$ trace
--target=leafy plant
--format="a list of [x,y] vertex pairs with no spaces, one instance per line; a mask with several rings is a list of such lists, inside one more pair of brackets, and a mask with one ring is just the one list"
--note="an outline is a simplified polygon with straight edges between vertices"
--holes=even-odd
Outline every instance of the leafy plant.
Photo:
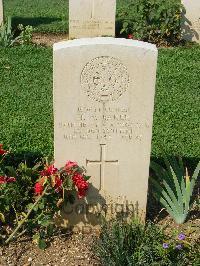
[[2,24],[0,27],[0,46],[5,47],[10,47],[14,45],[15,44],[20,44],[22,45],[31,43],[32,37],[33,27],[28,25],[29,26],[24,26],[21,24],[18,25],[18,30],[20,30],[20,34],[17,36],[15,36],[15,31],[12,31],[12,22],[11,17],[8,17],[6,23],[2,23]]
[[[37,164],[32,168],[28,167],[26,163],[20,163],[17,169],[2,163],[7,155],[7,151],[3,149],[3,145],[0,143],[0,222],[4,225],[0,228],[1,234],[5,239],[10,234],[5,243],[9,243],[12,239],[20,236],[25,233],[33,236],[33,241],[37,243],[40,248],[44,249],[46,246],[46,239],[51,235],[52,235],[56,226],[54,219],[55,215],[62,207],[66,203],[73,203],[76,197],[81,198],[85,197],[88,187],[88,182],[89,176],[85,176],[85,169],[78,166],[76,162],[68,161],[64,167],[59,170],[52,164],[41,162]],[[9,232],[6,229],[9,228]]]
[[118,10],[117,15],[117,19],[121,29],[119,34],[133,35],[133,38],[154,43],[167,45],[179,43],[181,38],[181,16],[182,8],[181,1],[177,0],[170,0],[166,1],[158,0],[129,0]]
[[21,23],[20,25],[19,23],[18,28],[20,31],[19,40],[20,44],[24,45],[26,44],[30,44],[32,40],[33,28],[33,27],[29,25],[27,26],[23,26]]
[[0,46],[5,47],[10,47],[12,46],[18,41],[19,37],[18,35],[18,37],[14,37],[14,33],[12,32],[11,17],[8,17],[6,22],[1,24],[0,29]]
[[146,225],[136,219],[129,223],[115,220],[105,223],[101,231],[100,237],[96,241],[94,247],[94,251],[101,261],[102,265],[109,266],[122,266],[128,265],[132,266],[147,265],[145,266],[154,265],[160,266],[185,265],[190,265],[188,264],[190,249],[190,245],[185,241],[186,235],[180,234],[174,239],[167,237],[164,232],[164,229],[151,223],[147,223]]
[[197,180],[200,169],[200,161],[198,164],[191,178],[189,177],[187,167],[185,172],[182,159],[178,160],[174,158],[170,160],[165,157],[165,163],[166,167],[165,168],[155,162],[151,162],[151,167],[156,174],[159,179],[153,178],[150,179],[154,187],[154,195],[157,200],[165,207],[167,211],[175,221],[176,223],[180,224],[184,223],[186,219],[192,203],[192,199],[191,199],[195,185],[196,180]]

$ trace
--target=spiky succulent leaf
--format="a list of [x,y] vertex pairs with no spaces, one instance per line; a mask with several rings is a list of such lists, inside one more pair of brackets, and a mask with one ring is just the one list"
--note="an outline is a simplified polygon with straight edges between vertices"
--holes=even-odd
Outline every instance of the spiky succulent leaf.
[[192,195],[196,180],[197,180],[200,170],[200,160],[195,170],[191,179],[191,184],[190,193],[190,197]]
[[165,188],[173,203],[177,210],[179,210],[179,212],[183,210],[180,208],[180,204],[176,196],[176,195],[171,188],[167,183],[164,179],[163,184]]
[[172,175],[175,186],[176,191],[179,204],[181,205],[182,201],[182,195],[179,182],[178,183],[178,179],[172,167],[170,165],[170,168]]
[[190,206],[191,198],[195,184],[197,178],[200,170],[200,161],[198,164],[191,179],[191,181],[186,168],[186,177],[184,171],[183,163],[182,159],[177,160],[175,159],[169,159],[166,157],[164,158],[166,166],[166,169],[154,162],[151,162],[151,168],[155,171],[156,175],[162,179],[161,184],[153,178],[150,179],[155,189],[154,195],[166,209],[167,211],[178,224],[182,223],[186,220]]
[[[174,216],[179,214],[180,212],[181,214],[181,209],[179,208],[177,208],[176,204],[175,204],[168,194],[167,194],[165,190],[163,190],[162,193],[163,198],[167,203],[171,210],[173,211],[174,215]],[[168,211],[168,207],[166,210]]]

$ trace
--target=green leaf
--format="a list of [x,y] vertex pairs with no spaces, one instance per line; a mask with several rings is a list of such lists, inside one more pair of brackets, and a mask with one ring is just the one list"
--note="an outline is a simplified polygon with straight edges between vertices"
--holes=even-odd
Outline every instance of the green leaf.
[[181,205],[183,196],[182,195],[179,183],[176,175],[172,167],[170,166],[171,171],[175,186],[178,199],[178,201],[180,205],[180,207],[182,207],[182,212],[183,214],[183,206],[182,206]]
[[5,222],[5,218],[4,214],[0,212],[0,219],[4,224]]
[[47,246],[46,242],[42,239],[39,239],[38,243],[38,247],[43,250],[47,247]]
[[51,220],[43,220],[39,222],[41,223],[40,224],[45,227],[47,227],[51,222]]
[[173,191],[169,185],[167,184],[165,180],[163,182],[164,187],[166,188],[167,192],[170,197],[172,201],[174,206],[175,206],[176,209],[180,211],[180,203],[176,197],[175,193]]
[[32,208],[34,204],[32,203],[31,203],[27,205],[27,208],[28,210],[32,209]]
[[[181,189],[183,198],[183,202],[185,205],[185,210],[189,208],[189,204],[187,204],[188,202],[188,198],[187,187],[185,183],[184,177],[183,175],[181,182]],[[190,184],[187,185],[190,187]]]
[[195,170],[191,179],[191,188],[190,197],[192,195],[196,180],[197,180],[200,170],[200,160]]
[[54,235],[53,234],[54,225],[52,223],[48,225],[47,230],[47,234],[50,236]]
[[[171,212],[172,211],[174,216],[178,216],[179,214],[180,212],[181,214],[181,210],[178,205],[178,209],[176,204],[175,206],[175,204],[166,192],[166,191],[163,190],[162,192],[163,198],[167,203],[167,204],[170,208]],[[168,207],[167,210],[168,212]]]
[[44,203],[45,202],[41,201],[38,206],[40,210],[41,208],[41,210],[44,209]]
[[18,176],[17,175],[15,170],[14,167],[10,166],[7,166],[4,168],[8,170],[8,175],[14,177]]
[[37,244],[40,238],[40,235],[38,234],[34,234],[32,238],[34,240],[32,241],[37,241]]
[[124,22],[123,24],[123,28],[126,29],[128,26],[128,22]]
[[84,180],[87,181],[92,177],[90,176],[88,176],[84,175]]
[[37,205],[32,209],[36,212],[38,211],[38,205]]
[[177,177],[179,182],[181,182],[182,179],[184,175],[184,169],[182,159],[180,159],[180,157],[178,162],[176,158],[171,158],[170,160],[170,164],[174,171]]

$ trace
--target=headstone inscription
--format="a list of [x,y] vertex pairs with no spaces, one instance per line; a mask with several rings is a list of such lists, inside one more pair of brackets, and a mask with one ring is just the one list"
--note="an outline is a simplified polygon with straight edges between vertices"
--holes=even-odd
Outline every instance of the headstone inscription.
[[198,0],[182,0],[182,3],[185,9],[185,11],[182,18],[182,29],[183,39],[187,40],[188,41],[193,41],[199,43],[200,43],[200,1]]
[[[57,43],[54,47],[54,151],[56,165],[60,167],[69,159],[85,167],[91,177],[91,184],[87,198],[87,204],[101,206],[106,205],[111,207],[113,212],[118,211],[115,203],[126,204],[137,204],[141,212],[145,213],[146,209],[152,128],[157,59],[157,49],[154,45],[142,42],[124,39],[106,38],[89,38]],[[85,223],[91,222],[87,215],[83,218]]]
[[69,0],[69,39],[88,37],[112,36],[115,36],[115,20],[116,4],[116,0]]

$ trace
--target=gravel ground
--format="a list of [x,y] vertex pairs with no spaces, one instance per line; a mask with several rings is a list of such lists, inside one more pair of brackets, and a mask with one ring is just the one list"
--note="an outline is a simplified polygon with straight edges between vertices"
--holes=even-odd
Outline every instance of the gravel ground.
[[61,42],[59,41],[64,41],[68,40],[68,35],[66,34],[56,34],[50,33],[46,34],[42,33],[33,33],[32,42],[38,45],[47,46],[52,47],[54,43]]
[[92,265],[101,265],[98,261],[93,255],[91,249],[93,241],[92,236],[88,235],[76,234],[71,235],[73,236],[60,236],[53,239],[52,240],[49,247],[44,251],[40,250],[30,239],[24,238],[17,241],[12,242],[8,247],[0,247],[0,266],[50,266],[70,266],[74,266],[85,265],[83,266]]
[[[32,242],[30,238],[24,237],[18,240],[11,242],[8,246],[0,247],[0,266],[67,266],[77,266],[82,265],[86,266],[91,265],[101,265],[97,258],[93,255],[92,248],[94,245],[94,238],[95,234],[83,234],[79,233],[67,234],[66,233],[55,237],[50,241],[50,244],[46,250],[41,250]],[[161,226],[164,227],[167,235],[173,235],[175,231],[178,233],[182,232],[186,234],[187,240],[190,244],[195,242],[200,241],[200,220],[199,213],[195,212],[185,224],[178,225],[168,216],[156,222]]]

